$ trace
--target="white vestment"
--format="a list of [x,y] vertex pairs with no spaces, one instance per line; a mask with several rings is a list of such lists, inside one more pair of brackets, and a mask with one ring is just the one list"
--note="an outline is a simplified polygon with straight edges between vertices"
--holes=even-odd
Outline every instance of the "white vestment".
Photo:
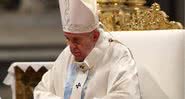
[[67,96],[70,99],[139,99],[141,98],[140,94],[138,78],[138,74],[133,57],[128,48],[122,44],[116,41],[112,40],[110,36],[105,36],[105,33],[100,33],[100,36],[95,46],[88,56],[84,59],[83,65],[79,65],[74,62],[74,57],[71,53],[69,47],[65,48],[63,52],[59,56],[55,62],[54,67],[45,73],[40,83],[36,87],[34,91],[34,99],[66,99]]

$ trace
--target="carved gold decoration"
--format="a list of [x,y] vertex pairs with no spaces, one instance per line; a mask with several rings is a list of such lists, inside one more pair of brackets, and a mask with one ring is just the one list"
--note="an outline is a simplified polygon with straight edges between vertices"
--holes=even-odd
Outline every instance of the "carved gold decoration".
[[168,18],[169,18],[166,14],[165,12],[161,11],[160,6],[159,4],[155,3],[149,8],[144,6],[144,4],[147,2],[144,0],[126,0],[128,1],[122,0],[100,0],[98,1],[99,7],[99,15],[100,21],[104,24],[108,31],[124,31],[143,30],[150,30],[169,29],[182,29],[183,27],[181,23],[173,21],[169,21]]

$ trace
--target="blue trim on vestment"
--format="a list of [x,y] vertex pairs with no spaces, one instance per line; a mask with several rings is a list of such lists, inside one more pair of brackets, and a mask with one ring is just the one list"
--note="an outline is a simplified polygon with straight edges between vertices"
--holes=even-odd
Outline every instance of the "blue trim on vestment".
[[[70,95],[71,96],[74,84],[75,81],[77,77],[77,68],[76,64],[72,64],[70,65],[69,65],[67,73],[67,79],[65,84],[64,95],[64,99],[70,99]],[[84,99],[86,88],[87,90],[87,85],[89,78],[90,77],[87,77],[83,86],[82,85],[81,99]]]
[[68,71],[66,72],[68,72],[67,77],[67,79],[65,84],[64,95],[64,99],[70,99],[71,94],[72,92],[73,86],[77,76],[77,71],[76,67],[78,67],[74,64],[73,64],[69,65]]

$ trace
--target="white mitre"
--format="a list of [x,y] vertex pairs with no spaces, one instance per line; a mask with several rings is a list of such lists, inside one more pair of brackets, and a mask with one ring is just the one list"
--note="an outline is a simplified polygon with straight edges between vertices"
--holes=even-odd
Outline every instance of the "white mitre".
[[62,18],[63,31],[65,32],[76,33],[87,33],[92,31],[98,27],[98,22],[99,24],[97,10],[96,0],[59,0],[60,9]]

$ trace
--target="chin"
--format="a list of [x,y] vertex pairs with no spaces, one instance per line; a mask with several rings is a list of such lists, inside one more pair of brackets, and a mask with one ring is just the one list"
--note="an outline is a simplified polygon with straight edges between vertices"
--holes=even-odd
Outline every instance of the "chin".
[[79,62],[83,62],[84,60],[84,58],[79,58],[75,57],[75,61]]

